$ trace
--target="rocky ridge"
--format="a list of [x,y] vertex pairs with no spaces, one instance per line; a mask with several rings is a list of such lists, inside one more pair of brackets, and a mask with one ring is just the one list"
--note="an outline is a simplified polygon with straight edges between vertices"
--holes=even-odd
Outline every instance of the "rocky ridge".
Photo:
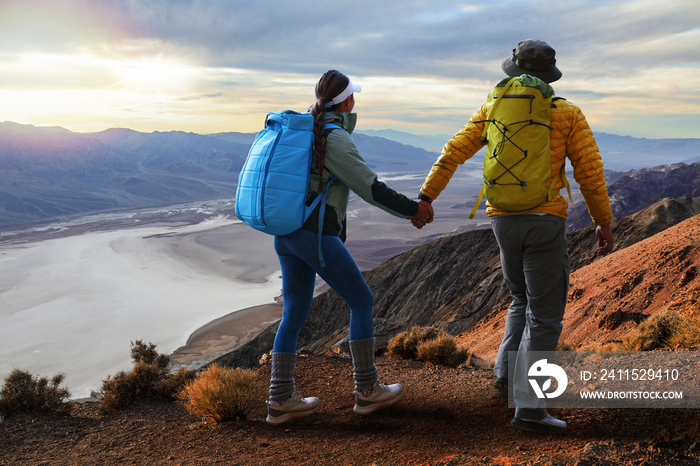
[[[613,218],[618,219],[640,211],[665,198],[674,197],[696,197],[700,195],[700,162],[690,164],[680,163],[628,171],[617,177],[614,182],[608,185],[608,193],[613,214]],[[591,219],[584,201],[580,201],[575,205],[576,213],[571,212],[567,220],[567,231],[572,231],[580,227],[576,214],[581,221],[581,226],[585,227],[592,223]]]
[[[571,274],[567,308],[563,323],[564,327],[560,340],[575,349],[585,349],[612,342],[619,342],[640,323],[651,316],[664,311],[673,311],[684,316],[696,318],[700,315],[700,274],[696,265],[700,258],[700,215],[695,215],[655,235],[647,237],[578,269]],[[507,310],[505,306],[493,311],[487,318],[460,336],[459,340],[478,354],[493,355],[498,348],[503,332]],[[635,216],[646,220],[664,204],[660,203]]]

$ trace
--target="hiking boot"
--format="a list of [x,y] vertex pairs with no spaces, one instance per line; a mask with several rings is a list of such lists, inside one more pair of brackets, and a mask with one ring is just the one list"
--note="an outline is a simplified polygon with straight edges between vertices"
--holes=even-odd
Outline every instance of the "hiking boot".
[[356,402],[353,411],[359,415],[367,415],[382,407],[391,405],[397,401],[402,397],[404,390],[401,384],[397,384],[385,385],[379,382],[375,382],[372,388],[354,391]]
[[308,397],[304,398],[295,393],[284,402],[267,401],[268,415],[265,422],[272,424],[280,424],[294,418],[309,415],[316,411],[320,405],[320,400],[316,397]]
[[497,378],[493,384],[494,388],[498,391],[503,394],[507,394],[508,392],[508,379],[506,378],[499,378],[501,377]]
[[555,433],[562,433],[566,431],[567,427],[566,422],[553,417],[547,413],[543,419],[537,420],[530,420],[522,419],[518,417],[514,417],[511,422],[512,425],[521,429],[532,432]]

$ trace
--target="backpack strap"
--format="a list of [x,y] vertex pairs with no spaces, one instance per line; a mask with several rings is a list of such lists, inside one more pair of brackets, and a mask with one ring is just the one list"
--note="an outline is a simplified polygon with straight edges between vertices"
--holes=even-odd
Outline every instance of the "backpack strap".
[[473,219],[477,210],[480,205],[485,192],[485,187],[486,183],[485,180],[482,184],[481,189],[478,196],[474,206],[469,216],[470,219]]
[[514,77],[510,79],[498,96],[495,102],[491,107],[487,116],[483,130],[481,135],[481,139],[483,142],[486,138],[487,132],[489,125],[492,121],[492,118],[496,108],[501,100],[513,83],[519,79],[519,77]]
[[554,96],[552,98],[551,108],[557,108],[556,104],[554,102],[558,100],[562,100],[566,101],[566,99],[562,97]]
[[[318,245],[319,261],[321,268],[325,267],[325,261],[322,252],[322,234],[324,223],[327,195],[330,188],[338,178],[332,173],[322,192],[316,197],[310,207],[310,211],[313,211],[320,200],[321,204],[319,213],[318,228]],[[324,129],[326,130],[326,135],[335,129],[343,129],[342,127],[336,124],[329,123],[324,125]]]
[[324,224],[324,220],[326,207],[327,193],[329,189],[337,179],[336,175],[331,175],[328,182],[327,182],[322,195],[317,197],[317,201],[320,197],[322,200],[319,214],[318,229],[318,244],[319,260],[321,268],[325,267],[325,261],[323,257],[322,250],[322,233]]
[[557,178],[560,178],[567,190],[568,196],[578,221],[579,225],[582,225],[573,201],[570,186],[565,174],[563,165],[559,172],[554,177],[552,181],[548,187],[548,200],[551,201],[551,198],[554,193],[555,189],[553,187],[556,183]]
[[[563,165],[560,171],[553,179],[549,186],[548,197],[549,201],[554,191],[553,187],[556,183],[556,180],[559,176],[567,190],[568,196],[578,221],[579,225],[582,225],[581,221],[576,210],[572,197],[570,186],[565,174]],[[562,100],[566,101],[566,99],[557,95],[552,98],[552,107],[556,108],[554,102],[558,100]]]

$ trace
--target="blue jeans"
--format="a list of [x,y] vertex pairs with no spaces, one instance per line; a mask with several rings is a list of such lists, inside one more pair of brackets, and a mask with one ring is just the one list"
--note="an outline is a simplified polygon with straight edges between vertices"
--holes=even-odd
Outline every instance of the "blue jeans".
[[374,297],[358,267],[339,237],[328,235],[322,235],[322,252],[326,265],[321,268],[318,256],[318,233],[304,230],[298,230],[288,235],[275,237],[274,244],[281,265],[284,307],[282,319],[274,341],[273,353],[295,353],[300,332],[310,312],[315,283],[316,273],[344,299],[351,309],[349,334],[350,340],[360,340],[373,338],[374,334],[373,311]]

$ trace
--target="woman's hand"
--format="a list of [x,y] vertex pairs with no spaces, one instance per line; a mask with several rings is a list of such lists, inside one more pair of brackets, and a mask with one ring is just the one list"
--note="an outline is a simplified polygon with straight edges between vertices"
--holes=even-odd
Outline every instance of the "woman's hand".
[[432,222],[434,218],[434,212],[431,203],[426,201],[420,200],[418,202],[418,210],[411,222],[416,228],[420,229],[428,223]]

